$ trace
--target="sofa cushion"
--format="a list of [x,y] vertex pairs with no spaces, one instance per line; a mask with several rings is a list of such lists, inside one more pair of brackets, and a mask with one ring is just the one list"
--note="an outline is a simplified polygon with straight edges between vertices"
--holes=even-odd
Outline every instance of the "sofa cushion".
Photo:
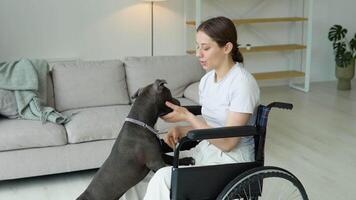
[[27,120],[11,119],[0,119],[0,151],[12,150],[19,149],[39,147],[43,147],[63,145],[67,143],[66,132],[63,126],[52,123],[46,123],[44,124],[40,121]]
[[198,59],[193,56],[156,56],[152,57],[129,57],[125,59],[125,67],[126,71],[129,94],[131,96],[136,92],[138,88],[143,87],[153,82],[157,79],[164,79],[168,82],[167,87],[171,90],[173,97],[182,97],[184,89],[191,83],[198,81],[204,75],[204,71],[200,65]]
[[[160,133],[165,133],[167,132],[169,128],[176,126],[186,126],[190,125],[189,123],[185,122],[171,123],[167,123],[163,120],[159,118],[156,124],[156,128],[159,132]],[[182,106],[193,105],[198,105],[197,103],[189,99],[185,98],[177,98],[180,102]]]
[[125,117],[127,116],[130,109],[130,105],[120,105],[116,106],[110,106],[96,107],[80,109],[70,110],[63,112],[63,114],[73,114],[70,121],[65,126],[67,131],[69,143],[77,143],[96,140],[107,139],[111,139],[116,138],[124,122]]
[[128,104],[129,102],[125,78],[125,74],[122,61],[117,60],[115,61],[90,61],[58,62],[53,64],[53,69],[52,69],[54,89],[55,101],[56,109],[59,111],[63,111],[71,109],[100,106],[123,104]]
[[193,101],[197,104],[199,104],[199,83],[201,82],[196,82],[191,84],[185,89],[184,93],[184,97],[189,99]]

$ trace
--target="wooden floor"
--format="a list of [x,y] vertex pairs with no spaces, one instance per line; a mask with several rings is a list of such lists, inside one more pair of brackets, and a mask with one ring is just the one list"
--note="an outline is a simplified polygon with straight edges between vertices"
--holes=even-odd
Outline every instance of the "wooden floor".
[[[336,91],[336,82],[326,82],[322,83],[312,83],[310,93],[305,93],[283,86],[261,88],[262,103],[266,104],[273,101],[281,101],[293,103],[295,108],[291,111],[285,110],[271,110],[267,132],[266,151],[266,165],[272,165],[284,168],[295,174],[301,181],[305,187],[311,200],[351,200],[356,199],[356,190],[354,184],[356,180],[356,82],[353,82],[353,91]],[[0,182],[0,200],[15,200],[19,199],[33,200],[63,200],[74,199],[88,184],[95,171],[82,172],[10,181]]]
[[284,87],[276,87],[262,88],[262,103],[268,103],[274,101],[282,101],[294,103],[294,108],[292,111],[282,110],[273,110],[270,114],[267,133],[266,150],[266,165],[272,165],[279,166],[288,170],[295,174],[301,180],[307,191],[311,200],[329,200],[336,199],[351,200],[356,199],[356,191],[354,183],[356,179],[356,83],[354,80],[353,85],[354,90],[348,91],[336,91],[336,82],[315,83],[311,85],[311,91],[308,93],[304,93]]

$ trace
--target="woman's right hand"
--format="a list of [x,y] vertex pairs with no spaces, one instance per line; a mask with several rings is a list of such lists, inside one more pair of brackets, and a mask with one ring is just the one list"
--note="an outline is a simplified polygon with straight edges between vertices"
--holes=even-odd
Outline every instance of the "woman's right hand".
[[181,134],[178,126],[177,126],[170,128],[167,133],[164,137],[163,140],[164,138],[165,143],[173,149],[175,149],[176,144],[179,140],[181,138]]
[[192,127],[190,126],[176,126],[171,128],[170,128],[167,133],[164,137],[163,139],[167,145],[171,147],[173,149],[175,149],[176,143],[178,143],[178,141],[186,135],[188,131],[192,129]]
[[176,147],[176,145],[179,141],[181,139],[185,136],[187,135],[188,131],[193,130],[193,127],[191,126],[176,126],[174,127],[169,129],[167,134],[163,137],[164,142],[173,149],[177,148]]

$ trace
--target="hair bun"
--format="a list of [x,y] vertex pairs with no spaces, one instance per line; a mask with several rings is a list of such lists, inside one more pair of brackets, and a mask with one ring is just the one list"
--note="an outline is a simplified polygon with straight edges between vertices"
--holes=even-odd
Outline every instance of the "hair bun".
[[233,61],[241,63],[243,63],[243,57],[239,49],[239,47],[240,45],[236,43],[234,45],[233,43],[232,56]]

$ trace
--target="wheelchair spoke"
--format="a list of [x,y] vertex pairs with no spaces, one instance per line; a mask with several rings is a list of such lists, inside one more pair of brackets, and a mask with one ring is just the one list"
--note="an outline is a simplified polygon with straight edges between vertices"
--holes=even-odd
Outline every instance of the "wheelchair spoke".
[[[301,195],[297,192],[298,190],[294,188],[295,186],[291,183],[287,182],[283,179],[277,178],[268,178],[264,180],[264,185],[262,191],[262,199],[267,199],[286,200],[293,199],[301,199]],[[268,198],[263,197],[265,193]]]
[[[297,189],[295,189],[288,195],[288,199],[296,199],[297,196],[298,198],[297,194],[298,196],[297,191]],[[295,198],[292,198],[293,197]]]
[[247,200],[248,198],[248,197],[245,189],[244,188],[244,193]]
[[299,198],[297,191],[296,189],[294,194],[293,192],[293,195],[294,197],[290,199],[294,200]]
[[284,170],[277,170],[281,168],[276,168],[270,167],[259,171],[257,170],[250,174],[247,173],[242,175],[234,179],[224,190],[219,196],[218,200],[228,200],[241,199],[240,193],[243,197],[244,196],[243,200],[298,200],[309,200],[305,192],[304,188],[298,180],[292,175],[288,172]]
[[259,187],[259,193],[261,194],[262,193],[262,189],[261,182],[260,180],[258,181]]
[[251,197],[251,185],[249,183],[249,197]]
[[286,188],[286,184],[284,184],[282,190],[281,188],[281,193],[279,195],[278,200],[284,200],[281,198],[285,192]]

